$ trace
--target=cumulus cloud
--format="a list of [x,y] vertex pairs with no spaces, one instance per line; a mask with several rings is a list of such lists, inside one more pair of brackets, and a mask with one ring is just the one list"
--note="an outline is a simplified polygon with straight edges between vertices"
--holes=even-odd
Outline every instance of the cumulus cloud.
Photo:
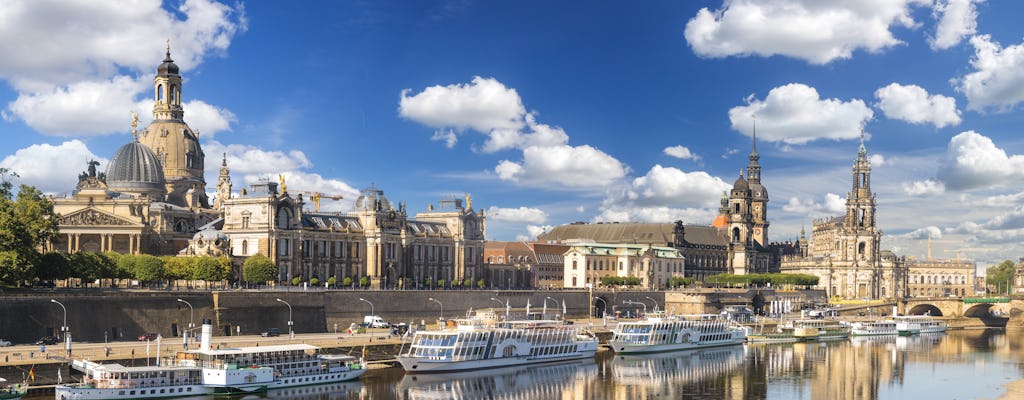
[[535,208],[524,207],[512,208],[505,208],[492,206],[487,209],[487,218],[498,221],[519,222],[534,224],[541,224],[547,221],[548,214],[542,210]]
[[1018,184],[1024,177],[1024,155],[1007,155],[1005,151],[994,144],[991,139],[974,131],[965,131],[951,138],[945,154],[940,162],[937,174],[937,178],[942,181],[946,188],[952,190],[963,190],[975,188],[1004,186]]
[[938,128],[959,124],[961,120],[960,113],[957,109],[954,98],[940,95],[931,95],[924,89],[915,85],[903,85],[892,83],[875,91],[875,96],[880,101],[874,105],[882,110],[886,117],[905,121],[915,124],[929,123]]
[[934,36],[928,38],[929,46],[935,50],[947,49],[960,43],[962,39],[975,34],[977,26],[977,11],[974,4],[984,2],[984,0],[937,0],[933,7],[933,17],[938,21]]
[[748,136],[752,136],[755,116],[757,124],[759,139],[771,142],[782,142],[788,144],[801,144],[820,139],[844,140],[858,138],[865,123],[873,118],[873,112],[862,100],[856,99],[844,101],[837,99],[822,99],[816,89],[803,84],[791,83],[771,90],[763,101],[750,96],[746,99],[747,105],[734,107],[728,111],[732,128]]
[[681,220],[689,224],[710,225],[717,214],[717,210],[694,208],[677,208],[665,206],[636,207],[632,206],[621,206],[617,205],[603,208],[601,213],[594,218],[594,222],[647,222],[662,223]]
[[100,162],[99,171],[105,171],[108,160],[93,154],[81,140],[69,140],[58,145],[44,144],[36,144],[18,150],[0,161],[0,168],[6,168],[18,174],[22,183],[34,186],[46,193],[65,193],[75,188],[78,182],[77,177],[79,172],[87,169],[87,161],[94,160]]
[[884,156],[876,153],[877,154],[872,154],[867,157],[869,161],[873,167],[878,167],[882,166],[886,164],[886,160]]
[[943,194],[945,191],[945,185],[941,182],[931,179],[927,179],[922,181],[908,182],[902,184],[902,189],[905,195],[916,197],[929,196]]
[[716,177],[710,175],[703,171],[687,172],[671,167],[664,167],[655,164],[645,175],[634,179],[626,195],[627,199],[637,204],[645,206],[667,204],[697,207],[704,207],[713,208],[718,206],[722,192],[730,190],[731,185]]
[[239,144],[230,144],[226,145],[216,141],[209,141],[203,144],[204,151],[207,155],[206,169],[205,173],[209,176],[216,176],[219,171],[223,154],[227,154],[227,161],[229,169],[234,173],[249,175],[275,176],[279,171],[290,171],[311,168],[312,164],[303,152],[296,150],[287,151],[275,150],[265,150],[255,146]]
[[977,206],[982,206],[999,208],[1014,207],[1024,202],[1024,192],[1019,192],[1008,194],[991,196],[971,203]]
[[662,151],[667,155],[684,160],[689,159],[696,161],[700,161],[700,156],[697,155],[691,152],[690,149],[685,146],[679,145],[668,147]]
[[529,236],[525,238],[517,240],[526,241],[531,241],[536,239],[539,235],[552,229],[554,227],[551,225],[528,225],[526,229],[527,229]]
[[845,211],[845,199],[838,195],[833,193],[827,193],[820,202],[814,199],[808,199],[802,200],[796,197],[791,197],[781,209],[785,212],[797,214],[826,215],[841,213]]
[[244,10],[208,0],[186,0],[175,10],[165,10],[157,0],[126,6],[118,1],[62,2],[44,0],[7,3],[1,15],[5,22],[0,30],[0,76],[18,92],[18,98],[9,104],[3,114],[6,121],[20,120],[41,133],[52,135],[95,135],[127,131],[126,115],[140,97],[150,93],[148,82],[162,57],[164,40],[170,37],[174,59],[184,71],[201,64],[205,57],[226,50],[235,34],[246,29]]
[[486,135],[487,139],[479,150],[485,153],[492,153],[504,150],[519,150],[522,154],[522,160],[501,160],[493,170],[499,179],[518,183],[527,186],[544,186],[558,188],[600,188],[624,178],[630,169],[608,153],[587,145],[575,146],[569,145],[569,136],[562,128],[538,122],[534,113],[528,113],[515,89],[507,87],[496,79],[476,76],[470,83],[432,86],[414,94],[410,88],[400,92],[399,113],[402,117],[437,129],[431,139],[444,141],[449,148],[454,146],[460,134],[469,129]]
[[926,227],[920,228],[908,233],[900,235],[896,235],[898,238],[915,240],[930,239],[938,239],[942,238],[942,232],[938,227],[934,226],[928,226]]
[[965,95],[968,101],[968,109],[979,111],[990,109],[1003,112],[1011,110],[1014,106],[1024,100],[1024,44],[1018,44],[1003,48],[997,43],[992,41],[989,35],[973,36],[970,41],[976,52],[970,63],[975,70],[954,81],[957,90]]
[[912,27],[916,25],[910,14],[910,5],[931,3],[926,0],[873,1],[863,2],[824,2],[816,0],[787,0],[768,2],[752,0],[726,0],[721,9],[713,11],[703,7],[686,25],[684,34],[688,43],[696,54],[706,57],[719,57],[756,55],[766,57],[778,55],[802,59],[812,64],[826,64],[834,60],[851,58],[854,51],[860,49],[874,53],[902,43],[889,29],[894,26]]
[[[301,193],[307,208],[313,209],[310,190],[318,192],[325,196],[343,196],[341,200],[322,198],[320,211],[338,212],[343,211],[350,211],[355,200],[360,194],[359,190],[340,180],[328,178],[316,173],[296,170],[289,171],[277,171],[271,174],[248,174],[244,176],[244,186],[247,187],[251,184],[262,179],[270,179],[276,183],[279,174],[285,178],[288,191],[295,198]],[[235,187],[240,186],[236,182]]]

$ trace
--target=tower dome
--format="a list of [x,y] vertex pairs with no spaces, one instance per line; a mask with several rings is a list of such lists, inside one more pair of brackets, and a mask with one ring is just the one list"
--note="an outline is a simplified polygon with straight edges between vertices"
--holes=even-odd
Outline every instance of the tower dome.
[[162,200],[165,194],[165,180],[162,167],[156,155],[147,147],[136,140],[132,141],[119,148],[108,165],[106,174],[108,188],[113,191],[134,194],[144,194],[152,198]]
[[390,210],[391,206],[388,200],[384,195],[383,191],[371,185],[369,188],[364,189],[360,195],[356,200],[354,204],[355,211],[385,211]]

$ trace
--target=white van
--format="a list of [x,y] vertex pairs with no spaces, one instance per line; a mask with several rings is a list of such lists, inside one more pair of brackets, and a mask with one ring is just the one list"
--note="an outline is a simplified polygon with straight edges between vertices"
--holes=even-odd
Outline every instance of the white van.
[[386,328],[390,327],[390,324],[384,320],[379,316],[364,316],[363,325],[373,328]]

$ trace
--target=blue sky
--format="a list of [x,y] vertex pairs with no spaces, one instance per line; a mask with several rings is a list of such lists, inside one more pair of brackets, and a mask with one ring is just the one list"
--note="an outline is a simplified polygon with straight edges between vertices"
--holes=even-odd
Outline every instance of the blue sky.
[[346,201],[324,203],[324,209],[347,211],[359,190],[374,183],[394,202],[406,202],[411,215],[444,197],[471,193],[474,207],[488,211],[488,238],[495,240],[529,239],[550,226],[576,221],[712,222],[721,194],[747,164],[755,115],[763,182],[769,193],[770,240],[793,240],[817,218],[842,214],[862,129],[873,164],[872,188],[877,194],[884,247],[917,258],[927,257],[927,237],[932,237],[932,257],[955,258],[957,249],[982,264],[1021,257],[1024,231],[1024,143],[1020,137],[1024,84],[1024,30],[1017,21],[1024,5],[1006,1],[940,0],[825,2],[811,0],[755,1],[550,2],[388,1],[291,3],[190,1],[8,1],[0,5],[0,133],[0,166],[18,171],[23,182],[59,196],[69,193],[89,157],[104,163],[129,137],[130,110],[150,120],[153,75],[170,38],[172,55],[184,75],[185,120],[199,132],[206,155],[208,191],[213,193],[221,154],[226,152],[236,190],[260,177],[286,176],[289,188],[345,195]]

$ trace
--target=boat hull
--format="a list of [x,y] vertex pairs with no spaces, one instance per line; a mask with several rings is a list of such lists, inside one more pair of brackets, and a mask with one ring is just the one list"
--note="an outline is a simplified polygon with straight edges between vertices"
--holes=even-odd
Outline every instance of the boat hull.
[[55,400],[105,400],[128,399],[142,399],[165,398],[206,395],[215,394],[215,388],[199,384],[191,384],[189,385],[174,385],[143,387],[99,388],[85,386],[67,385],[56,385],[55,390]]
[[741,337],[722,340],[701,342],[670,343],[660,344],[642,344],[624,343],[612,340],[609,344],[613,351],[618,354],[633,354],[654,353],[680,351],[725,346],[738,345],[743,343],[745,338]]
[[407,373],[434,373],[464,371],[491,368],[495,368],[549,363],[592,358],[596,355],[596,347],[567,355],[545,358],[526,356],[505,357],[462,361],[434,360],[424,357],[416,357],[405,355],[399,355],[397,359]]

